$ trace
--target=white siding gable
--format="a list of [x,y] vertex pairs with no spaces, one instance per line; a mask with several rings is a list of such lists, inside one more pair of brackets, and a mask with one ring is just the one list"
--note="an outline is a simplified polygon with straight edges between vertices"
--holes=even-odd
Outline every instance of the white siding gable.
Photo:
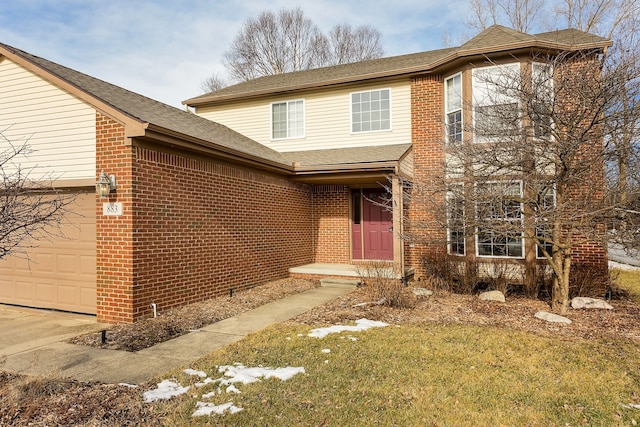
[[[50,173],[56,179],[95,179],[95,110],[91,107],[69,93],[55,86],[6,58],[0,58],[0,133],[16,147],[27,142],[32,151],[28,158],[21,161],[21,168],[38,167],[32,178],[37,178]],[[5,145],[5,141],[0,139],[0,144]]]
[[[402,82],[353,87],[346,89],[326,89],[322,91],[276,97],[228,105],[197,108],[197,113],[206,118],[224,125],[275,150],[282,152],[294,151],[403,144],[411,142],[410,82]],[[378,89],[391,89],[391,129],[386,131],[359,133],[351,133],[351,93]],[[271,138],[271,103],[304,98],[305,138],[279,139],[275,140]]]

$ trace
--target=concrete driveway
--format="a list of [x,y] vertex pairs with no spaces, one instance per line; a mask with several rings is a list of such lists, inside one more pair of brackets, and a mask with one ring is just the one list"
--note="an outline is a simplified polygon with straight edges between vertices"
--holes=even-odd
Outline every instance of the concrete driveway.
[[10,306],[0,304],[0,358],[16,355],[36,349],[57,342],[65,341],[75,336],[104,329],[106,325],[97,323],[95,316],[77,314]]

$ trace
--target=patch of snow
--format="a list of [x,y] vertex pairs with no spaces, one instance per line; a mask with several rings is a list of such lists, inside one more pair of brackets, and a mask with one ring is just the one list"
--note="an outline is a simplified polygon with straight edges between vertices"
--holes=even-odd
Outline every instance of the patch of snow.
[[188,375],[194,376],[198,376],[202,378],[206,378],[207,376],[207,374],[205,372],[197,370],[192,369],[188,368],[190,369],[185,369],[183,372]]
[[215,405],[211,403],[205,402],[196,402],[196,410],[193,412],[192,417],[204,416],[214,414],[222,415],[226,412],[233,414],[243,410],[243,408],[236,407],[233,402],[229,402],[221,405]]
[[332,352],[331,351],[330,349],[323,349],[322,352],[323,353],[327,354]]
[[225,378],[218,379],[223,385],[229,385],[235,383],[240,383],[247,384],[259,381],[262,378],[276,378],[284,381],[289,379],[299,373],[304,373],[305,369],[301,367],[268,368],[258,367],[249,368],[238,364],[233,365],[220,366],[218,371],[224,373]]
[[330,327],[313,329],[308,335],[310,337],[323,338],[332,333],[340,333],[346,331],[353,332],[357,332],[376,327],[384,327],[389,326],[388,324],[380,321],[374,321],[366,319],[360,319],[356,321],[356,325],[354,326],[335,325]]
[[640,404],[635,404],[629,403],[631,404],[620,404],[623,408],[630,409],[640,409]]
[[176,396],[186,393],[190,388],[189,386],[183,388],[181,385],[170,380],[164,380],[160,383],[159,383],[157,388],[143,393],[144,401],[148,403],[158,400],[165,400],[170,398]]
[[138,386],[133,384],[123,383],[119,383],[118,385],[130,388],[137,388]]
[[609,261],[609,265],[608,263],[610,269],[616,269],[623,270],[636,271],[640,270],[640,266],[636,266],[613,261]]
[[201,398],[204,399],[208,399],[217,395],[218,393],[219,395],[220,390],[216,391],[213,391],[202,395]]
[[234,393],[239,394],[242,392],[232,384],[226,388],[226,392],[229,393]]

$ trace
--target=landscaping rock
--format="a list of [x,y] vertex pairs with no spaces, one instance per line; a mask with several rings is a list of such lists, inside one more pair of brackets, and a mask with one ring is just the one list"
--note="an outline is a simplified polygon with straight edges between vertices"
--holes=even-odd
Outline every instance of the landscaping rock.
[[429,290],[425,288],[413,288],[413,292],[416,297],[428,297],[433,295],[433,291]]
[[553,323],[558,323],[571,324],[572,322],[571,320],[565,317],[551,313],[543,311],[539,311],[535,313],[534,317],[538,318],[538,319]]
[[488,301],[505,302],[505,298],[504,294],[500,291],[495,290],[493,291],[484,292],[479,295],[479,299],[481,300]]
[[592,298],[584,297],[576,297],[571,300],[571,307],[574,309],[605,309],[610,310],[614,308],[605,301],[601,299]]

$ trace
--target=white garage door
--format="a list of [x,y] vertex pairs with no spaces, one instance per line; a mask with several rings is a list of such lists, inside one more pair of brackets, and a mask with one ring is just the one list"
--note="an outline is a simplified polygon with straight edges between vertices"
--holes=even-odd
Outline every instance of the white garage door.
[[39,240],[37,248],[29,249],[29,260],[22,257],[11,256],[0,260],[0,303],[14,304],[33,307],[50,308],[83,313],[96,314],[96,251],[95,194],[91,192],[79,194],[74,205],[69,209],[78,214],[67,217],[70,224],[63,227],[65,238],[57,238],[50,240]]

